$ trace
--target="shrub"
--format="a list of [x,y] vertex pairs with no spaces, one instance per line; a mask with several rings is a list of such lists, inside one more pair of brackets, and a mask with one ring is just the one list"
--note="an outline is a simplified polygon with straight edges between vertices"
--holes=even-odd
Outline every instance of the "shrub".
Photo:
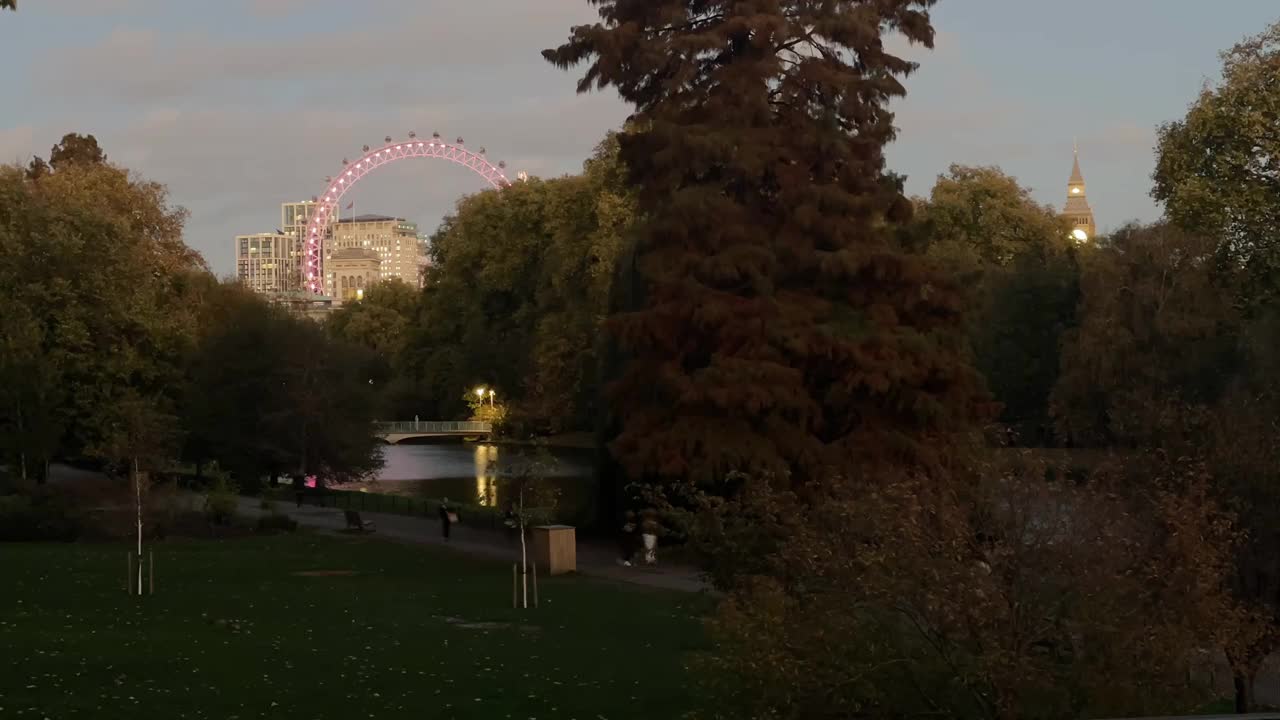
[[234,484],[224,478],[220,477],[214,481],[205,497],[205,514],[210,522],[220,525],[228,525],[235,515],[238,504],[238,490]]
[[293,532],[297,529],[298,525],[297,521],[282,513],[274,512],[270,514],[260,517],[258,521],[257,528],[258,532],[273,532],[278,531]]

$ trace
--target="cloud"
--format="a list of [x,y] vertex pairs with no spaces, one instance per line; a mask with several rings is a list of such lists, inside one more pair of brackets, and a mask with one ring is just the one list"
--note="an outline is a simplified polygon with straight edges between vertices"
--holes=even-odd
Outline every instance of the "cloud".
[[[585,4],[563,0],[511,3],[494,0],[478,0],[466,3],[446,3],[402,17],[391,16],[378,23],[342,27],[303,34],[285,34],[271,39],[217,36],[207,33],[160,33],[146,29],[117,28],[99,43],[73,49],[53,48],[39,65],[42,81],[74,94],[142,102],[164,102],[219,90],[256,88],[286,80],[330,88],[396,74],[438,72],[525,74],[523,68],[546,65],[538,54],[542,47],[563,40],[571,25],[583,22]],[[292,0],[258,0],[252,5],[260,11],[286,11]]]
[[[126,14],[140,13],[144,10],[153,9],[159,5],[159,0],[57,0],[41,4],[41,10],[65,17],[91,17],[112,16],[116,17]],[[22,11],[27,12],[27,8],[24,3]]]
[[[65,131],[94,132],[112,160],[169,186],[173,201],[191,210],[186,240],[205,255],[218,273],[231,270],[234,234],[274,230],[279,224],[279,203],[307,198],[323,190],[323,178],[388,134],[402,138],[410,130],[466,136],[468,147],[486,146],[490,159],[507,161],[509,170],[547,176],[576,171],[605,132],[620,125],[628,111],[612,92],[576,96],[574,74],[558,71],[540,59],[540,50],[565,40],[571,26],[593,21],[596,14],[584,0],[471,0],[465,3],[392,0],[242,0],[200,7],[152,0],[123,0],[131,8],[151,4],[153,9],[79,37],[41,44],[30,60],[31,107],[40,109],[40,121],[13,115],[0,119],[18,127],[0,131],[0,160],[43,152]],[[480,179],[446,163],[420,165],[406,162],[378,171],[352,190],[361,208],[414,218],[428,233],[463,194],[483,189]],[[68,0],[79,14],[96,12],[110,0]]]
[[307,0],[250,0],[250,10],[253,15],[263,18],[276,18],[291,14],[304,8]]

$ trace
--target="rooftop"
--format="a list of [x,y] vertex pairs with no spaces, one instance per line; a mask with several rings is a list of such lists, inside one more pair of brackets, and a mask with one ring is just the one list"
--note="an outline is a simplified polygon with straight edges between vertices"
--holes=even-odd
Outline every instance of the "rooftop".
[[341,218],[338,222],[343,224],[348,223],[394,222],[405,222],[404,218],[373,214],[363,214],[350,218]]

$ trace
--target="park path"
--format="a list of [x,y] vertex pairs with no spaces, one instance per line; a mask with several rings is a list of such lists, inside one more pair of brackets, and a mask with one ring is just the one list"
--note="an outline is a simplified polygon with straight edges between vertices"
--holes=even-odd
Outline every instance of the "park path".
[[[449,542],[443,539],[439,520],[432,518],[360,511],[361,519],[375,523],[375,531],[372,536],[419,544],[447,547],[455,551],[477,556],[514,562],[519,560],[519,538],[509,540],[503,533],[484,528],[470,527],[463,523],[453,525]],[[626,567],[618,564],[618,555],[612,548],[579,540],[577,547],[577,571],[584,575],[666,590],[697,592],[709,589],[696,570],[689,567],[669,565]],[[336,533],[345,529],[345,520],[342,508],[307,506],[297,507],[292,503],[280,502],[275,504],[274,511],[286,514],[305,527]],[[259,500],[241,497],[239,501],[239,513],[245,516],[256,518],[269,512],[261,509]]]

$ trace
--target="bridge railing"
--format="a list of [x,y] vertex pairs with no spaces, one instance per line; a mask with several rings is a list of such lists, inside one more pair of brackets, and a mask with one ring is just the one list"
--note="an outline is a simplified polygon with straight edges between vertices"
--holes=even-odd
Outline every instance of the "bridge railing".
[[402,422],[383,422],[375,423],[377,432],[384,435],[417,433],[430,434],[489,434],[493,431],[491,423],[479,421],[404,421]]

